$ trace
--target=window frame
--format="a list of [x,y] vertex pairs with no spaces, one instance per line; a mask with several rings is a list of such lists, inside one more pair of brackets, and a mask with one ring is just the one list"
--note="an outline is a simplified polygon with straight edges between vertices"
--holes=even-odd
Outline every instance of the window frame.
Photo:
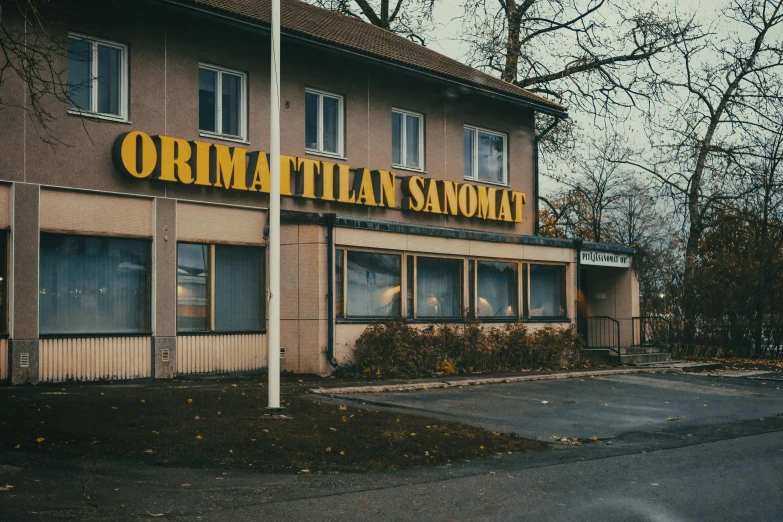
[[[472,130],[474,134],[472,151],[472,155],[471,176],[464,176],[464,179],[477,182],[501,186],[508,186],[508,134],[484,128],[475,125],[463,124],[463,135],[465,130]],[[503,140],[503,181],[485,180],[480,178],[478,170],[478,146],[479,142],[478,135],[479,132],[495,136],[500,136]]]
[[[147,270],[146,279],[147,293],[146,298],[147,330],[138,332],[109,332],[87,333],[40,333],[41,328],[40,309],[40,294],[38,296],[38,304],[39,316],[38,320],[39,338],[44,339],[94,338],[115,337],[149,337],[154,335],[154,323],[155,319],[152,308],[154,290],[153,286],[155,270],[154,266],[153,239],[148,237],[128,236],[109,236],[92,233],[68,233],[40,230],[38,236],[39,251],[38,256],[38,292],[40,293],[41,247],[40,249],[41,237],[44,235],[103,239],[132,240],[145,242],[147,247]],[[11,240],[9,236],[9,249]]]
[[[318,106],[317,127],[317,149],[307,147],[306,138],[306,127],[307,123],[306,110],[306,102],[305,105],[305,115],[304,119],[305,125],[305,153],[308,154],[340,159],[345,159],[345,148],[344,144],[345,128],[345,99],[343,95],[317,89],[307,87],[305,90],[305,101],[307,94],[317,95],[319,100]],[[338,152],[332,152],[323,150],[323,96],[337,99],[339,103],[338,110]]]
[[[405,284],[405,253],[400,251],[393,251],[378,249],[359,248],[348,246],[335,246],[334,267],[334,271],[335,283],[341,281],[342,314],[337,313],[340,308],[336,295],[334,296],[335,302],[335,318],[341,322],[355,322],[380,321],[392,319],[402,319],[405,315],[405,300],[404,296]],[[348,280],[347,276],[348,264],[348,256],[349,252],[357,252],[373,254],[390,255],[398,256],[400,259],[400,294],[399,313],[396,315],[383,317],[375,316],[369,316],[349,315],[347,303],[348,291]],[[338,274],[337,269],[337,251],[342,251],[343,258],[342,269],[342,274]]]
[[[129,49],[128,45],[113,41],[74,32],[67,32],[67,42],[72,39],[84,41],[90,43],[91,63],[91,71],[92,77],[90,81],[91,87],[90,106],[89,110],[73,107],[67,107],[67,113],[75,115],[84,116],[124,123],[128,123],[129,109]],[[98,91],[97,87],[98,77],[98,45],[120,50],[121,63],[119,88],[120,114],[103,113],[97,111],[98,99]]]
[[[266,296],[267,247],[262,245],[255,245],[209,242],[201,241],[177,240],[177,266],[179,266],[178,249],[180,244],[205,245],[209,247],[209,264],[207,278],[207,285],[208,289],[207,302],[209,318],[207,330],[179,330],[178,311],[179,297],[177,293],[176,330],[176,336],[232,335],[239,335],[266,334],[266,315],[267,311]],[[226,246],[256,248],[261,250],[260,261],[259,285],[260,299],[259,313],[260,317],[260,330],[242,330],[232,331],[216,329],[216,248],[220,246]],[[175,281],[175,287],[178,286],[178,272]]]
[[[419,119],[419,134],[418,138],[419,150],[418,159],[419,167],[413,167],[402,164],[394,163],[392,157],[392,167],[399,169],[417,172],[425,172],[425,162],[424,139],[425,133],[424,128],[425,122],[425,118],[424,114],[396,107],[391,107],[392,118],[395,113],[402,115],[400,154],[400,158],[404,160],[407,156],[407,139],[406,141],[407,130],[406,119],[409,117],[414,117]],[[392,150],[394,144],[392,135]]]
[[[215,105],[216,131],[201,130],[199,120],[198,127],[199,136],[209,138],[248,144],[248,110],[247,75],[245,72],[205,62],[199,62],[198,69],[203,69],[217,73],[215,97],[216,101]],[[223,85],[222,78],[224,73],[240,77],[240,99],[238,104],[239,110],[239,123],[240,135],[229,134],[222,132],[222,120],[223,110],[221,101]]]

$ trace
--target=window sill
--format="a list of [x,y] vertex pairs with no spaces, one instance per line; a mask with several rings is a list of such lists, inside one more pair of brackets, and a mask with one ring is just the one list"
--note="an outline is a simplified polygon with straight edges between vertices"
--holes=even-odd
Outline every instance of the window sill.
[[570,323],[572,322],[569,318],[557,316],[553,317],[542,317],[528,318],[522,319],[523,322],[532,323]]
[[248,145],[251,143],[244,138],[207,132],[205,131],[199,131],[199,136],[203,138],[207,138],[217,140],[219,140]]
[[305,149],[305,154],[313,156],[325,157],[327,158],[345,161],[347,161],[346,157],[340,154],[335,154],[327,152],[320,151],[312,149]]
[[67,114],[80,117],[86,118],[95,119],[117,123],[127,124],[131,124],[133,123],[126,118],[99,113],[95,113],[87,111],[76,109],[68,109]]
[[260,335],[265,334],[268,332],[264,329],[265,330],[243,331],[219,331],[199,332],[195,331],[191,332],[177,332],[176,337],[192,336],[215,336],[238,335]]
[[150,337],[154,336],[151,332],[139,333],[123,332],[119,333],[115,332],[108,332],[104,333],[73,333],[51,334],[39,334],[39,339],[68,339],[91,338],[101,338],[138,337]]
[[392,168],[395,170],[398,170],[410,172],[414,172],[420,174],[425,174],[426,176],[427,172],[426,171],[422,169],[418,169],[411,167],[404,166],[400,165],[392,164]]
[[464,177],[464,180],[467,181],[489,185],[507,188],[511,186],[507,183],[495,182],[491,181],[483,180],[476,178]]

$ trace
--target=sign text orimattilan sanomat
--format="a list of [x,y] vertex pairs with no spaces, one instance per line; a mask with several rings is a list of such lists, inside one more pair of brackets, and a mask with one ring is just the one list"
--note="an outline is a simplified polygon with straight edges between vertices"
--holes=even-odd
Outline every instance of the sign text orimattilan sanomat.
[[[522,223],[526,193],[516,191],[445,180],[437,180],[415,175],[398,178],[395,172],[351,167],[343,164],[281,155],[281,195],[341,203],[390,208],[508,222]],[[152,136],[140,131],[132,131],[119,135],[113,146],[113,161],[118,172],[135,179],[152,179],[168,182],[233,190],[269,193],[271,184],[267,154],[242,148],[165,136]],[[396,195],[398,183],[403,196],[399,208]]]

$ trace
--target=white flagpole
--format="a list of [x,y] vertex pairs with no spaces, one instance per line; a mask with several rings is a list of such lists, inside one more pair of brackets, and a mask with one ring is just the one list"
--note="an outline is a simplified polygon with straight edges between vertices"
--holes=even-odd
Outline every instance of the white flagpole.
[[267,413],[274,414],[283,412],[280,402],[280,0],[271,0],[271,33],[270,140],[270,180],[269,223],[269,281],[268,370],[268,402]]

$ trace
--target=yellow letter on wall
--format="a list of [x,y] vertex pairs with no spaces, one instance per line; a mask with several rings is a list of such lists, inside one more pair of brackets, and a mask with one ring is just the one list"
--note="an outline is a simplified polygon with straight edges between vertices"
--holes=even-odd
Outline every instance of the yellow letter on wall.
[[235,190],[247,190],[246,181],[246,149],[237,147],[230,147],[220,144],[215,144],[215,162],[214,166],[215,170],[215,187],[233,188]]
[[112,150],[113,162],[118,171],[127,176],[134,178],[142,179],[150,176],[155,168],[158,160],[155,144],[151,137],[145,133],[140,131],[133,131],[122,134],[116,139]]
[[484,186],[478,186],[478,212],[477,217],[485,219],[496,220],[495,208],[496,204],[496,195],[497,189],[493,188],[488,188]]
[[156,136],[160,149],[160,160],[158,168],[158,178],[163,181],[173,182],[180,181],[186,184],[193,183],[192,169],[189,163],[191,156],[191,147],[190,143],[183,139],[166,136]]
[[526,202],[526,194],[521,192],[514,191],[512,194],[512,200],[514,204],[515,208],[515,212],[514,221],[518,223],[523,223],[523,206]]

